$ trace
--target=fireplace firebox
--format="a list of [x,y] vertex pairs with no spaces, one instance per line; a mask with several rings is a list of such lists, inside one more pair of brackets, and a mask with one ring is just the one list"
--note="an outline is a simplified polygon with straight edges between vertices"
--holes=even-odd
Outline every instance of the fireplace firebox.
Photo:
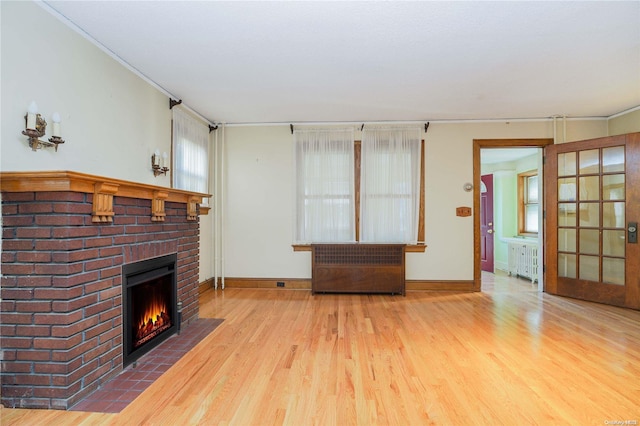
[[179,328],[177,293],[176,266],[177,254],[171,254],[134,263],[123,266],[123,325],[124,333],[123,356],[123,367],[127,366],[174,334]]

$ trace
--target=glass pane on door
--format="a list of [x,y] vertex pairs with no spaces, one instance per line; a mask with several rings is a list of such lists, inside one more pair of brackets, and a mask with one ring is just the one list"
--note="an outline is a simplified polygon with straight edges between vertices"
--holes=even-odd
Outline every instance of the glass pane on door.
[[606,228],[625,228],[625,202],[603,202],[603,226]]
[[558,226],[576,226],[576,203],[558,203]]
[[579,174],[583,175],[588,174],[596,174],[600,172],[599,149],[594,149],[592,150],[580,151],[579,156],[580,165],[579,170]]
[[603,160],[602,158],[603,171],[604,173],[619,172],[624,172],[625,160],[625,154],[623,146],[617,146],[615,147],[605,148],[602,150]]
[[567,252],[576,253],[576,229],[566,229],[560,228],[558,231],[558,250],[563,252]]
[[620,285],[625,285],[625,260],[618,258],[609,258],[605,257],[603,260],[603,282],[606,283]]
[[580,217],[579,221],[581,227],[598,227],[600,223],[600,203],[580,203]]
[[558,154],[558,176],[571,176],[576,175],[576,152],[570,152],[566,153]]
[[558,201],[576,201],[576,177],[572,178],[568,178],[558,179]]
[[580,275],[580,279],[592,281],[599,281],[599,257],[595,256],[580,255],[580,263],[579,267]]
[[558,253],[558,276],[563,277],[572,278],[576,279],[576,258],[575,254]]
[[558,276],[591,282],[625,285],[626,210],[625,191],[625,146],[616,146],[563,153],[558,154],[558,217],[557,244]]
[[615,174],[613,175],[607,175],[603,176],[603,200],[623,200],[625,197],[625,174]]
[[600,176],[589,176],[587,177],[581,177],[579,180],[580,189],[579,191],[580,201],[592,201],[600,199]]
[[603,255],[609,256],[624,257],[625,255],[625,246],[626,242],[625,237],[625,230],[603,230]]
[[580,229],[579,236],[579,252],[582,254],[589,254],[598,255],[600,251],[599,231],[590,229]]

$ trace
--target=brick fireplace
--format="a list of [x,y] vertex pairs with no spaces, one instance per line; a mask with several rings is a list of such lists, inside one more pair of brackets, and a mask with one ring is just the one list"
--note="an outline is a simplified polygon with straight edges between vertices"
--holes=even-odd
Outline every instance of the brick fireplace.
[[207,195],[69,172],[44,172],[40,173],[2,173],[2,231],[1,328],[2,404],[10,407],[67,409],[123,370],[122,271],[124,265],[175,253],[177,257],[177,297],[182,304],[181,327],[186,327],[198,318],[199,232],[198,205]]

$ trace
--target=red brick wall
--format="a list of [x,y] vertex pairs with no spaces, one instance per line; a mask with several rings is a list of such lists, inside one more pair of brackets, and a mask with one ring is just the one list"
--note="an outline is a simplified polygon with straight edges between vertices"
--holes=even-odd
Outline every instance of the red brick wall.
[[73,192],[2,193],[2,210],[3,222],[0,334],[2,383],[1,400],[6,407],[66,409],[122,370],[122,265],[150,258],[177,252],[178,264],[178,299],[183,302],[182,328],[198,318],[199,222],[186,220],[186,204],[166,202],[166,222],[151,222],[151,200],[114,197],[114,218],[111,224],[96,224],[91,221],[93,195]]

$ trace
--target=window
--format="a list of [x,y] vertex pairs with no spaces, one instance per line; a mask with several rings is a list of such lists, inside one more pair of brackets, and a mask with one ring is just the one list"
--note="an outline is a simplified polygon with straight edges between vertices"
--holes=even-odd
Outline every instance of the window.
[[355,242],[355,218],[353,213],[355,208],[354,169],[354,129],[331,129],[329,130],[295,130],[294,135],[294,164],[296,188],[295,193],[295,217],[294,244],[308,244],[314,242]]
[[[197,119],[179,107],[173,107],[173,114],[173,187],[179,189],[202,193],[207,193],[209,177],[208,171],[209,161],[209,129],[207,124]],[[209,202],[206,197],[204,203]]]
[[420,205],[421,147],[420,128],[374,128],[364,130],[363,135],[361,157],[360,208],[360,240],[364,242],[399,242],[417,244]]
[[328,242],[402,242],[413,245],[424,240],[424,142],[420,138],[420,130],[416,131],[411,143],[403,142],[403,136],[397,133],[378,136],[378,143],[370,146],[365,132],[362,142],[353,140],[353,130],[348,130],[343,136],[348,138],[339,144],[335,134],[330,142],[322,142],[332,131],[302,130],[295,129],[294,134],[294,168],[296,172],[294,249],[306,250],[295,245]]
[[538,229],[539,178],[536,170],[532,170],[518,175],[518,230],[519,234],[538,234]]

